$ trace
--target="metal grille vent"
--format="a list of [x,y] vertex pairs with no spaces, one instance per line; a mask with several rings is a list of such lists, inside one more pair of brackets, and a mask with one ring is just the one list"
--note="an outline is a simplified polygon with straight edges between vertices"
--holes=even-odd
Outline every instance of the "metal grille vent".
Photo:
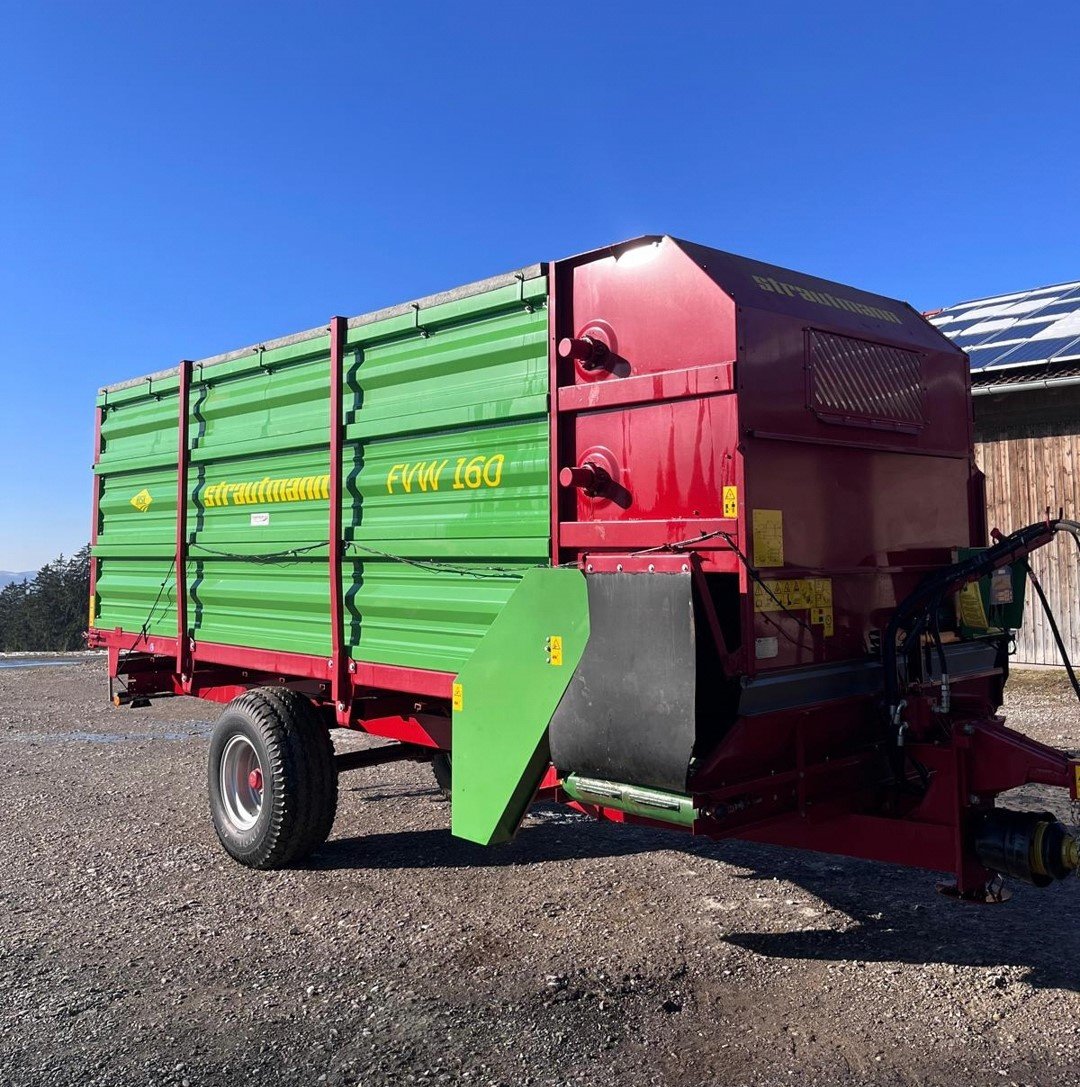
[[808,340],[809,370],[809,407],[825,422],[914,432],[926,424],[921,379],[921,360],[919,354],[890,346],[812,330]]

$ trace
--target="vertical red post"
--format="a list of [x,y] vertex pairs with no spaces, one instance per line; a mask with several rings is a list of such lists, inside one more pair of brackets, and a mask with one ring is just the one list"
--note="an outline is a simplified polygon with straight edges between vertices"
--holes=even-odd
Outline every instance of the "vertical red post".
[[558,396],[559,392],[559,377],[558,362],[559,320],[557,282],[557,264],[551,261],[547,264],[549,377],[549,499],[552,566],[557,566],[562,562],[560,541],[561,507],[559,476],[561,456]]
[[176,667],[184,689],[190,689],[191,677],[191,653],[189,632],[187,628],[187,582],[186,573],[187,551],[187,502],[188,494],[190,385],[193,365],[189,359],[179,362],[177,488],[175,572],[177,632],[177,644]]
[[89,565],[89,600],[88,629],[93,629],[96,621],[96,600],[97,560],[93,554],[98,542],[100,519],[101,478],[97,471],[100,460],[102,447],[102,427],[105,408],[98,406],[95,412],[94,447],[93,461],[94,471],[92,502],[92,517],[90,538],[91,554]]
[[351,708],[351,684],[346,662],[342,574],[343,545],[342,530],[342,465],[344,437],[343,412],[344,378],[344,354],[348,319],[335,315],[330,323],[330,344],[329,513],[329,575],[331,622],[331,692],[339,723],[348,725]]

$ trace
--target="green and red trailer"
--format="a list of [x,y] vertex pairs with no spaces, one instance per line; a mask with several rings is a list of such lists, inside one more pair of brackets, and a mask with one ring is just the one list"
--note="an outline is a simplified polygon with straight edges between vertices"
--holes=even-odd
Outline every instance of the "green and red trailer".
[[[906,303],[662,235],[533,265],[458,289],[104,387],[97,400],[89,645],[107,648],[111,695],[118,706],[185,694],[226,704],[211,737],[208,782],[214,825],[226,851],[253,868],[288,866],[321,847],[335,820],[338,773],[400,759],[428,760],[451,797],[452,833],[490,846],[510,839],[535,800],[557,801],[597,818],[952,872],[960,896],[994,898],[1003,874],[1044,886],[1077,870],[1077,838],[1052,813],[999,807],[999,795],[1031,783],[1080,797],[1080,760],[1010,729],[1000,715],[1012,633],[1021,621],[1030,552],[1079,529],[1060,515],[1004,535],[987,533],[983,479],[973,459],[970,378],[966,356]],[[387,742],[336,755],[334,728],[358,729]]]

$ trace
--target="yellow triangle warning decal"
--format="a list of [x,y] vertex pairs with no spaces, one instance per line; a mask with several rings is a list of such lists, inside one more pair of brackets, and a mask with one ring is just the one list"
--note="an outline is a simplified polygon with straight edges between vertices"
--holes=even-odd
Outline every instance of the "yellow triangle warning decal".
[[145,512],[150,506],[153,500],[152,496],[148,490],[144,488],[130,500],[132,506],[140,512]]

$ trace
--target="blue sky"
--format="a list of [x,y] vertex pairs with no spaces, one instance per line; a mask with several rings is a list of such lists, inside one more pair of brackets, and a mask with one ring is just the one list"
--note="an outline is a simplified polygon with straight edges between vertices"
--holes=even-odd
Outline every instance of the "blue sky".
[[543,259],[555,258],[642,233],[670,233],[909,300],[922,309],[1006,290],[1080,278],[1079,150],[1076,135],[1078,9],[1072,4],[922,3],[613,4],[226,3],[0,2],[0,569],[32,568],[88,538],[92,402],[99,385],[320,323],[335,312],[355,314]]

